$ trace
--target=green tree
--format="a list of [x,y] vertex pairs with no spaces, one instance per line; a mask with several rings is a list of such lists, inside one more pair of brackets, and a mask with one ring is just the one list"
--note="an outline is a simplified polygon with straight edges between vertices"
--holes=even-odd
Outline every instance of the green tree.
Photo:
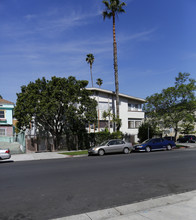
[[[125,3],[120,1],[121,0],[115,0],[105,1],[106,0],[102,1],[106,8],[103,12],[102,14],[105,21],[105,18],[112,18],[113,20],[113,48],[114,66],[115,83],[116,101],[116,113],[117,117],[115,118],[119,119],[119,113],[120,115],[119,108],[119,87],[118,72],[117,55],[117,47],[116,38],[115,23],[116,17],[119,13],[123,13],[126,11],[122,8],[126,5]],[[119,127],[119,125],[117,128],[118,131]]]
[[138,137],[140,140],[140,142],[142,142],[153,137],[157,132],[156,133],[156,128],[149,123],[147,122],[143,122],[145,123],[142,123],[138,130]]
[[100,88],[103,83],[103,80],[100,78],[98,78],[96,82],[96,83],[99,87]]
[[4,99],[3,98],[0,94],[0,99]]
[[19,129],[25,129],[29,128],[30,122],[33,120],[39,132],[43,131],[47,131],[53,138],[55,149],[59,148],[62,135],[64,134],[68,137],[71,135],[77,135],[85,131],[85,125],[91,122],[96,121],[96,101],[90,98],[90,92],[84,88],[88,85],[88,81],[81,80],[80,82],[73,77],[65,78],[52,77],[51,80],[47,80],[44,78],[38,79],[34,82],[30,82],[27,86],[21,86],[21,92],[17,94],[17,100],[16,105],[14,110],[18,123],[17,125]]
[[113,113],[112,115],[111,109],[106,110],[108,111],[103,111],[102,116],[102,117],[105,121],[108,120],[108,131],[110,131],[110,126],[111,120],[113,117]]
[[159,124],[162,123],[164,128],[168,128],[172,127],[175,131],[175,140],[182,124],[188,121],[191,119],[193,123],[195,121],[196,101],[195,95],[196,87],[196,80],[189,78],[190,74],[186,73],[179,73],[175,80],[175,86],[166,88],[168,89],[163,89],[161,93],[157,93],[151,96],[146,98],[147,102],[144,107],[148,120],[155,121]]
[[90,70],[91,78],[92,88],[93,86],[93,82],[92,69],[92,65],[94,62],[94,55],[92,54],[87,54],[86,61],[89,65],[90,63]]
[[117,118],[114,113],[113,115],[111,109],[107,109],[109,110],[103,112],[102,115],[103,119],[106,120],[108,119],[108,128],[110,132],[110,125],[111,121],[114,123],[117,128],[117,134],[118,132],[120,129],[120,128],[122,125],[121,119]]

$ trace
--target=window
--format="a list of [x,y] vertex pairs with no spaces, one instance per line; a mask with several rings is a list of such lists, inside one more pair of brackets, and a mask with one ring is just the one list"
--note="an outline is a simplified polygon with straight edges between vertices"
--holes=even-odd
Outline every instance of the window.
[[0,110],[0,117],[1,119],[5,118],[5,111],[4,110]]
[[139,128],[141,124],[141,121],[143,120],[139,119],[128,119],[128,129],[132,129]]
[[128,111],[142,111],[142,105],[140,104],[132,104],[128,103]]
[[135,121],[135,127],[138,128],[140,127],[141,123],[141,121]]
[[134,125],[134,121],[128,121],[128,128],[132,128],[132,130],[135,126]]
[[5,129],[4,128],[0,128],[0,136],[5,136]]
[[117,145],[116,140],[112,140],[114,141],[110,141],[109,144],[110,145],[116,145],[116,143]]
[[120,145],[124,144],[124,141],[120,140],[118,140],[116,141],[118,145]]
[[111,102],[107,103],[109,102],[101,102],[100,100],[99,105],[99,109],[102,110],[108,111],[109,109],[112,110],[112,103]]

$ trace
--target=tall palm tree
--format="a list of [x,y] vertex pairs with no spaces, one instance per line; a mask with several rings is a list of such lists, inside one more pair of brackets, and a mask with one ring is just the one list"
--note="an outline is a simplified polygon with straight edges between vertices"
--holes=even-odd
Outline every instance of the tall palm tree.
[[90,70],[91,76],[92,88],[93,86],[93,82],[92,69],[92,65],[94,61],[94,55],[92,54],[87,54],[86,61],[89,65],[90,63]]
[[[100,118],[99,105],[99,92],[98,94],[98,131],[100,131]],[[100,78],[98,78],[96,83],[99,87],[100,88],[103,83],[103,80]]]
[[[115,85],[116,99],[116,113],[118,119],[119,117],[119,88],[118,73],[117,56],[117,45],[116,41],[115,24],[115,19],[118,14],[121,13],[125,12],[125,10],[123,8],[123,6],[127,5],[125,3],[120,1],[121,0],[113,0],[107,1],[103,0],[102,2],[104,3],[106,8],[103,12],[102,14],[105,21],[105,18],[109,18],[109,20],[112,16],[113,20],[113,47],[114,65]],[[119,126],[117,124],[117,130],[119,130]]]
[[103,83],[103,80],[100,78],[98,78],[96,82],[96,83],[99,87],[100,88]]

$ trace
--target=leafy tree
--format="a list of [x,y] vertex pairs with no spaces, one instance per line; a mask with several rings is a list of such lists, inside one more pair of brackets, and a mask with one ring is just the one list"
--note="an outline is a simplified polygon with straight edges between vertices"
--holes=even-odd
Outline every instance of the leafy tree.
[[195,121],[196,101],[195,95],[196,87],[196,80],[189,78],[190,74],[186,73],[179,73],[175,80],[175,86],[166,88],[168,89],[163,89],[161,93],[157,93],[151,96],[146,98],[147,103],[144,107],[147,116],[149,120],[154,121],[159,124],[162,123],[164,128],[168,128],[170,127],[174,128],[175,132],[175,139],[180,129],[181,125],[188,121],[192,123]]
[[111,118],[113,118],[113,113],[112,115],[111,109],[108,109],[108,111],[103,111],[102,116],[104,120],[108,120],[108,129],[110,132],[110,128]]
[[139,128],[138,133],[138,137],[140,140],[140,142],[142,142],[153,137],[156,133],[157,134],[156,128],[149,123],[148,122],[144,122],[144,124],[143,122]]
[[0,99],[4,99],[3,98],[0,94]]
[[92,54],[87,54],[86,61],[89,65],[90,63],[90,70],[91,76],[92,88],[93,86],[93,82],[92,69],[92,65],[94,61],[94,55]]
[[103,83],[103,80],[100,78],[98,78],[96,82],[96,83],[99,87],[100,88]]
[[78,135],[83,132],[85,132],[85,125],[91,122],[96,121],[96,101],[90,98],[90,92],[84,88],[88,85],[88,81],[77,81],[74,77],[64,78],[52,77],[51,80],[47,80],[44,78],[38,79],[34,82],[30,82],[27,86],[21,86],[21,93],[17,93],[17,99],[16,106],[14,110],[18,122],[17,127],[24,130],[28,128],[31,121],[34,120],[36,127],[39,131],[48,131],[52,135],[54,143],[55,149],[59,148],[62,135],[64,134],[68,137],[71,135]]
[[120,128],[122,125],[121,119],[118,118],[114,115],[116,114],[112,114],[111,109],[107,109],[109,110],[103,112],[102,115],[103,119],[106,120],[108,119],[108,128],[110,132],[110,122],[112,121],[115,125],[117,128],[117,132],[119,132]]
[[[109,18],[109,20],[112,16],[113,22],[113,48],[114,66],[115,83],[116,97],[116,113],[118,120],[119,118],[119,86],[118,73],[117,56],[117,49],[115,25],[116,16],[120,13],[124,13],[126,11],[122,8],[126,5],[125,3],[120,1],[121,0],[115,0],[105,1],[106,0],[102,1],[106,8],[103,12],[103,17],[105,21],[105,18]],[[117,130],[121,127],[117,126]]]
[[187,114],[187,115],[183,121],[181,125],[181,128],[180,133],[185,135],[186,134],[196,133],[194,131],[194,127],[196,126],[194,126],[196,122],[196,118],[195,115]]

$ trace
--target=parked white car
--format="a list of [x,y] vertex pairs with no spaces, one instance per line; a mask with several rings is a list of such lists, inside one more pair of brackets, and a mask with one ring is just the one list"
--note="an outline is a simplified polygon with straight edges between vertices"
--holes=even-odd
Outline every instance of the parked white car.
[[11,154],[9,149],[0,149],[0,160],[9,159],[11,158]]
[[130,143],[128,143],[122,140],[117,139],[113,139],[113,140],[106,141],[101,144],[98,146],[93,147],[88,150],[88,156],[97,154],[101,156],[107,153],[123,153],[127,154],[131,152],[133,149],[132,144]]

